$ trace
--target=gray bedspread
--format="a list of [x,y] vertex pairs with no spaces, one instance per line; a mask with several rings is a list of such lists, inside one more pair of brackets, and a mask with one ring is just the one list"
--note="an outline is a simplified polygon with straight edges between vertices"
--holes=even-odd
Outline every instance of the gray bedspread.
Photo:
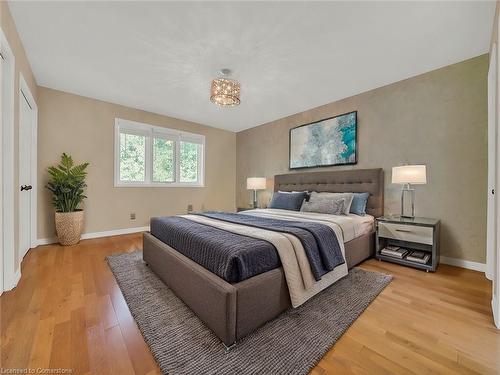
[[264,272],[280,267],[281,263],[276,248],[270,242],[237,234],[199,223],[180,217],[159,217],[151,219],[150,226],[151,234],[184,255],[225,280],[231,283],[239,282]]
[[[189,258],[225,280],[232,283],[239,282],[281,266],[281,262],[277,251],[273,244],[267,241],[231,232],[181,217],[160,217],[151,219],[151,234]],[[212,219],[275,231],[294,235],[301,241],[315,279],[320,280],[322,276],[345,262],[336,234],[330,227],[317,223],[274,219],[248,215],[235,214],[216,212],[208,212],[199,215]]]
[[301,241],[310,265],[314,278],[318,281],[324,275],[345,262],[336,234],[333,229],[326,225],[314,222],[285,220],[268,218],[257,216],[218,212],[208,212],[197,214],[199,215],[228,222],[284,233],[288,233],[293,235]]

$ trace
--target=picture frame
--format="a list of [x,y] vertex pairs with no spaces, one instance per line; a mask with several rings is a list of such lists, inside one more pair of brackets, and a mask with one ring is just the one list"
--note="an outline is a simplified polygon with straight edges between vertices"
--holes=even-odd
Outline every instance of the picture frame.
[[357,164],[357,153],[358,149],[357,140],[357,111],[352,111],[295,127],[289,130],[289,170]]

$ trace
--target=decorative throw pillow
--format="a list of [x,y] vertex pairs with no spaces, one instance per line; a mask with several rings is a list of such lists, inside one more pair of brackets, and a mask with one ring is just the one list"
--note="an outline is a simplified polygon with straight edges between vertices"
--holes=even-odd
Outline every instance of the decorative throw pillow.
[[305,199],[306,202],[308,202],[310,198],[311,192],[307,191],[292,191],[293,193],[297,193],[299,192],[304,193],[306,194]]
[[346,202],[345,198],[332,199],[331,197],[324,197],[311,195],[309,202],[304,202],[301,209],[302,212],[309,212],[322,213],[336,215],[344,215]]
[[297,211],[300,211],[302,204],[306,197],[306,192],[284,192],[278,191],[273,194],[273,198],[267,208],[281,209]]
[[342,214],[346,215],[350,214],[349,213],[353,198],[353,193],[344,193],[316,192],[312,192],[311,195],[311,199],[315,198],[322,197],[334,200],[343,199],[345,199],[344,208],[344,210]]
[[365,193],[353,193],[353,200],[350,209],[350,213],[356,214],[362,216],[366,215],[366,207],[368,199],[370,195],[371,194],[367,192]]

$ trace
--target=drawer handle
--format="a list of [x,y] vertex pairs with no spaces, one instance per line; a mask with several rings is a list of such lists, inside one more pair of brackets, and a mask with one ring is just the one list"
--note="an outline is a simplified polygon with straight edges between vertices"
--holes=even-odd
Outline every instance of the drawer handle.
[[400,232],[408,233],[412,233],[412,231],[410,230],[396,229],[395,230],[395,231]]

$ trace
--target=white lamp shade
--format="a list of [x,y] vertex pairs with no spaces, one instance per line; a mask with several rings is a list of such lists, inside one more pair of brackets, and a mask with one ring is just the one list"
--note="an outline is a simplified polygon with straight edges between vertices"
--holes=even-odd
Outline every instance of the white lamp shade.
[[251,178],[247,178],[247,189],[252,190],[262,190],[266,189],[266,178],[264,177],[249,177]]
[[392,167],[392,183],[397,184],[427,184],[426,175],[426,165],[405,165],[405,166]]

